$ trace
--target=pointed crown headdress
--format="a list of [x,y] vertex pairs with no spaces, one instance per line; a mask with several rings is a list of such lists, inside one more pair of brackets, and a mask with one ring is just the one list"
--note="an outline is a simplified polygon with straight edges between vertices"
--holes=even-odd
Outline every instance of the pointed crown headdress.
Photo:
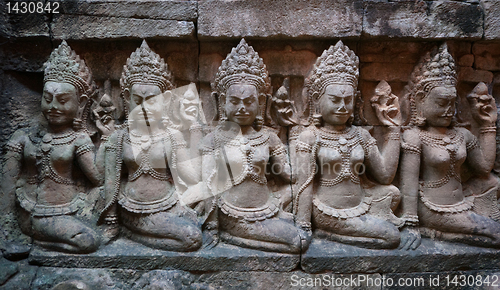
[[359,59],[352,50],[351,50],[339,40],[336,45],[329,48],[323,52],[314,65],[312,70],[307,80],[309,98],[312,98],[314,93],[317,93],[318,98],[327,86],[333,84],[345,84],[352,85],[355,90],[358,84],[359,70]]
[[418,120],[416,105],[416,97],[420,92],[422,96],[421,98],[425,98],[432,89],[439,86],[451,86],[455,87],[457,83],[457,74],[455,68],[455,62],[452,55],[448,52],[448,48],[446,42],[438,48],[433,49],[431,52],[427,52],[421,59],[411,74],[409,82],[406,88],[406,94],[409,95],[411,111],[411,124],[419,124],[423,122],[423,120]]
[[269,93],[270,87],[270,81],[269,74],[263,61],[259,56],[257,52],[242,39],[235,49],[234,47],[219,67],[214,81],[212,84],[212,90],[220,94],[225,92],[230,86],[236,83],[247,83],[255,85],[258,91],[265,94]]
[[173,77],[166,64],[163,58],[162,58],[156,53],[150,49],[145,40],[143,40],[141,46],[133,52],[127,60],[124,66],[121,78],[120,79],[120,84],[122,91],[127,88],[131,88],[135,83],[157,85],[161,90],[163,92],[174,88]]
[[52,51],[48,60],[44,64],[44,83],[51,81],[68,83],[73,85],[78,90],[80,94],[85,94],[90,97],[92,97],[95,89],[95,84],[92,79],[92,73],[85,63],[85,61],[76,54],[64,40],[58,47]]

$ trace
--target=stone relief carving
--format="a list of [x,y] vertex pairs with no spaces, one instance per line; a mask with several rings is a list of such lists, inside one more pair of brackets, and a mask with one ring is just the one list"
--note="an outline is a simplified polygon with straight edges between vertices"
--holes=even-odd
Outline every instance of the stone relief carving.
[[[36,244],[49,249],[75,253],[88,253],[96,250],[102,241],[99,232],[95,227],[96,219],[91,212],[94,194],[89,194],[91,187],[102,185],[102,178],[94,164],[94,146],[84,127],[89,100],[93,97],[95,88],[91,72],[82,59],[63,41],[61,45],[53,51],[44,66],[44,84],[41,107],[46,123],[33,127],[16,131],[6,146],[7,151],[1,190],[7,201],[16,195],[15,204],[10,205],[10,218],[17,221],[23,233],[33,238]],[[22,251],[24,247],[14,246],[10,250]],[[13,217],[17,211],[18,217]]]
[[[375,248],[394,248],[398,246],[400,239],[398,227],[402,225],[402,221],[393,214],[392,209],[396,208],[400,200],[399,191],[395,186],[390,185],[395,175],[399,158],[400,120],[397,98],[391,94],[390,87],[383,83],[377,87],[372,103],[380,122],[388,127],[389,131],[382,152],[378,149],[375,139],[363,128],[352,125],[355,100],[357,93],[359,59],[352,51],[340,41],[323,52],[316,62],[308,79],[308,96],[310,104],[310,120],[312,124],[299,135],[296,146],[298,160],[295,164],[302,166],[295,169],[299,176],[295,207],[297,223],[305,230],[314,230],[315,236],[345,243]],[[373,181],[369,180],[364,171],[373,177]]]
[[[144,42],[126,61],[120,83],[127,118],[122,124],[115,120],[117,108],[108,93],[96,100],[96,88],[89,69],[65,41],[53,52],[44,67],[44,86],[41,106],[45,121],[36,126],[16,131],[8,143],[1,193],[9,203],[5,229],[13,235],[2,247],[6,256],[23,255],[30,250],[31,239],[44,248],[71,253],[90,253],[121,235],[152,248],[182,252],[214,247],[220,241],[242,247],[272,252],[297,254],[307,249],[312,239],[325,239],[367,248],[416,249],[420,244],[421,236],[488,247],[499,247],[500,213],[497,200],[500,179],[491,173],[495,161],[496,105],[485,83],[479,83],[467,96],[472,118],[479,128],[478,138],[455,120],[456,86],[457,80],[453,59],[445,45],[425,55],[414,69],[404,97],[410,101],[410,118],[404,127],[398,98],[385,80],[378,83],[368,101],[386,137],[380,147],[368,129],[353,125],[354,114],[361,101],[358,89],[359,60],[355,53],[340,41],[318,57],[305,83],[309,124],[299,124],[288,77],[272,97],[269,74],[261,57],[242,39],[221,64],[212,83],[212,96],[218,104],[217,126],[211,129],[206,123],[196,84],[175,89],[173,77],[165,61]],[[95,149],[86,126],[90,117],[102,135],[99,149]],[[391,184],[400,165],[399,187]]]
[[[405,228],[403,232],[402,247],[414,249],[420,245],[420,234],[444,240],[486,247],[499,247],[499,239],[500,229],[497,200],[498,186],[498,178],[491,174],[495,158],[495,140],[496,130],[495,123],[497,116],[495,102],[484,83],[479,83],[467,97],[473,119],[480,126],[478,139],[469,130],[458,126],[455,120],[455,105],[457,97],[455,63],[445,44],[423,57],[413,71],[407,90],[411,108],[411,117],[409,129],[404,132],[402,143],[401,177],[402,207]],[[474,175],[468,180],[462,180],[461,173],[466,165],[471,166]]]
[[[154,248],[176,251],[193,251],[201,247],[201,231],[197,221],[197,213],[192,209],[180,203],[175,184],[175,179],[182,183],[198,183],[200,177],[199,168],[186,163],[190,158],[187,144],[178,128],[168,127],[168,117],[165,113],[165,104],[169,103],[172,96],[171,91],[174,87],[173,78],[166,63],[159,55],[152,51],[144,40],[140,48],[131,54],[124,68],[120,82],[123,98],[128,108],[128,119],[125,127],[115,131],[103,146],[105,181],[105,203],[102,216],[105,223],[114,224],[121,221],[123,234],[133,240]],[[189,128],[194,135],[190,138],[199,138],[200,125]],[[111,236],[118,234],[114,231],[107,233]],[[122,180],[122,175],[126,177]]]
[[301,236],[305,237],[305,233],[295,227],[292,215],[283,211],[281,207],[281,201],[271,192],[266,175],[266,168],[271,167],[270,175],[277,175],[291,183],[291,177],[286,148],[273,130],[263,125],[266,99],[270,93],[270,79],[263,61],[250,45],[242,39],[221,64],[212,84],[213,95],[217,98],[219,108],[219,125],[208,135],[204,138],[201,148],[203,155],[203,179],[206,183],[208,191],[213,195],[212,202],[207,204],[210,215],[205,224],[208,246],[215,244],[219,238],[225,242],[243,247],[286,253],[299,253],[301,249]]

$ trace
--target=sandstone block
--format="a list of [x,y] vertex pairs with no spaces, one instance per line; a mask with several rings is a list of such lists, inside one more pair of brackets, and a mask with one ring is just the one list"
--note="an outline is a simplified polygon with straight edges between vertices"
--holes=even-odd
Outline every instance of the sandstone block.
[[370,2],[366,5],[365,16],[363,19],[363,33],[368,36],[399,37],[435,39],[450,38],[477,39],[481,38],[483,33],[483,11],[480,6],[456,1],[437,1],[429,2],[428,1],[409,1],[381,2]]
[[480,82],[484,82],[488,84],[492,82],[493,78],[493,73],[489,71],[481,70],[475,70],[471,67],[459,67],[458,72],[458,80],[460,81],[476,83]]
[[500,44],[496,43],[475,43],[472,49],[475,56],[475,68],[484,70],[499,71],[500,69]]
[[125,1],[113,0],[84,0],[76,1],[72,0],[70,1],[60,1],[60,12],[64,14],[70,14],[96,16],[122,17],[129,18],[162,19],[194,21],[197,17],[197,1],[143,1],[129,0]]
[[29,13],[16,13],[12,11],[8,13],[7,1],[0,1],[0,37],[13,38],[38,37],[48,37],[50,36],[47,18],[45,14]]
[[474,61],[474,55],[472,54],[466,54],[459,58],[457,63],[459,66],[470,67],[473,65]]
[[332,271],[338,273],[388,273],[423,272],[429,269],[436,271],[445,271],[479,269],[497,269],[499,265],[498,260],[500,252],[496,250],[460,245],[426,239],[422,239],[422,244],[415,251],[395,250],[379,250],[367,249],[318,239],[312,242],[307,252],[302,255],[301,264],[302,269],[309,273],[318,273],[326,271]]
[[334,0],[322,1],[317,0],[311,1],[302,0],[292,1],[275,1],[271,0],[257,1],[248,1],[238,0],[234,1],[222,0],[202,1],[198,3],[198,35],[200,39],[207,38],[239,38],[243,37],[306,38],[319,37],[323,38],[340,37],[357,37],[361,36],[363,8],[361,1]]
[[494,0],[481,0],[482,4],[484,8],[485,13],[484,18],[484,39],[491,40],[496,40],[500,39],[500,1]]
[[300,76],[306,76],[309,72],[313,65],[316,60],[317,56],[313,52],[305,50],[299,51],[293,51],[291,49],[284,51],[265,51],[260,54],[264,61],[268,70],[271,75]]
[[209,82],[213,81],[217,72],[218,68],[222,62],[224,58],[219,54],[215,53],[211,53],[209,54],[201,54],[199,57],[199,80],[202,82]]
[[139,270],[168,269],[175,269],[189,271],[268,271],[287,272],[297,268],[300,259],[299,255],[275,253],[243,248],[223,243],[219,243],[216,247],[209,250],[201,250],[196,252],[180,253],[152,249],[126,239],[118,239],[118,240],[98,251],[89,255],[69,254],[46,251],[39,248],[33,249],[30,254],[29,261],[33,264],[51,267],[94,268],[120,267]]
[[371,81],[380,81],[384,80],[388,82],[395,81],[406,82],[413,69],[415,65],[414,63],[365,63],[360,68],[360,79]]
[[165,38],[188,39],[194,37],[194,23],[186,21],[166,20],[144,19],[121,18],[115,17],[81,16],[63,15],[55,16],[51,26],[54,39],[76,39],[80,40],[85,39],[105,39],[128,38]]

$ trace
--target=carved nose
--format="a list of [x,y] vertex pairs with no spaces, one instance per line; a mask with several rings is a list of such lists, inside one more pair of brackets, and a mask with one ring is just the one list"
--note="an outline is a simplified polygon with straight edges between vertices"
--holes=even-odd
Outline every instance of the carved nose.
[[338,110],[338,112],[342,112],[343,113],[347,112],[346,105],[345,107],[345,103],[346,102],[342,101],[340,106]]

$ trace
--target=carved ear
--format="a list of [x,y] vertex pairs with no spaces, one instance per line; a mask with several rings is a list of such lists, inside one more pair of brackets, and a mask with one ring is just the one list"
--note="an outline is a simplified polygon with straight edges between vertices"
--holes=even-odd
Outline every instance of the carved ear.
[[123,93],[123,97],[126,103],[129,104],[130,102],[130,91],[127,87],[126,89],[124,89]]
[[86,106],[90,98],[85,94],[82,94],[78,99],[79,102],[78,107],[77,118],[82,119],[83,114]]

